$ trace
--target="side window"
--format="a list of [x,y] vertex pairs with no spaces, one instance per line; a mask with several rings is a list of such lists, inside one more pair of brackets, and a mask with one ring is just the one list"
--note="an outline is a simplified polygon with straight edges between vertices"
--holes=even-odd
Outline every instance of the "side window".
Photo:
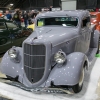
[[83,19],[82,22],[82,26],[81,24],[82,28],[87,27],[87,24],[90,23],[90,17],[87,17]]
[[0,27],[1,31],[2,29],[6,29],[5,23],[0,23]]
[[18,28],[16,24],[8,22],[6,22],[8,29]]

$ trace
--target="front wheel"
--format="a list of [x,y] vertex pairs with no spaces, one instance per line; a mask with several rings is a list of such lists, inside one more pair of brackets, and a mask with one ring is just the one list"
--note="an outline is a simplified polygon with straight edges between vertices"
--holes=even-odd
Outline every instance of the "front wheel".
[[79,81],[79,83],[75,85],[70,87],[71,88],[73,89],[74,93],[78,93],[82,90],[84,78],[84,68],[82,68],[81,75]]

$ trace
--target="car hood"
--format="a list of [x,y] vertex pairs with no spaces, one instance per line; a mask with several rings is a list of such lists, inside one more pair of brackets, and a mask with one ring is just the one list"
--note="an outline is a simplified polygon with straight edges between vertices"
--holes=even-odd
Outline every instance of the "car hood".
[[58,44],[65,42],[63,41],[68,41],[78,36],[78,29],[76,28],[67,28],[63,27],[65,28],[59,27],[55,28],[57,27],[43,27],[41,28],[36,28],[34,32],[32,32],[34,33],[30,35],[25,41],[26,42],[32,42],[34,39],[34,43],[35,41],[38,42],[42,42],[40,41],[44,42],[48,42],[48,41],[52,43],[53,47],[54,46]]

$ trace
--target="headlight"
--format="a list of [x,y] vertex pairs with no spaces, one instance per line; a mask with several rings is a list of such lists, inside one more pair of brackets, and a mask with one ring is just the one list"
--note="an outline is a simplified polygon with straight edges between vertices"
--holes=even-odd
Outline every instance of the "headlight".
[[62,64],[66,61],[66,54],[62,51],[58,51],[54,56],[54,60],[57,62],[55,63]]
[[13,48],[9,50],[8,53],[8,54],[10,57],[11,58],[15,59],[17,56],[18,52],[14,49]]

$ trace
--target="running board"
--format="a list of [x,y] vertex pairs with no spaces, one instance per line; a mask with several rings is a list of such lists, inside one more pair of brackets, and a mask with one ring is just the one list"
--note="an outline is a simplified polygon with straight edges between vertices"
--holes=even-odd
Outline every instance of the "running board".
[[97,48],[90,48],[87,54],[86,54],[88,58],[89,62],[91,62],[95,56],[97,51]]

